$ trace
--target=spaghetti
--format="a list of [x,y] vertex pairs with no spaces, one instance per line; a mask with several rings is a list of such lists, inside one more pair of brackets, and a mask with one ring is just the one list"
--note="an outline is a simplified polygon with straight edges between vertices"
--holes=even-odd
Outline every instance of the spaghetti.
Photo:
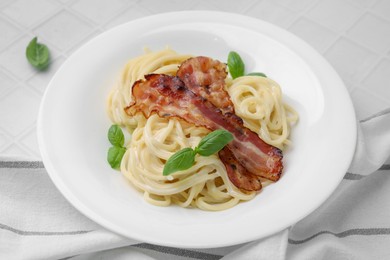
[[[165,206],[176,204],[182,207],[193,207],[211,211],[225,210],[236,205],[241,201],[247,201],[252,199],[257,193],[240,190],[229,181],[225,166],[216,154],[206,157],[196,157],[195,163],[191,168],[166,176],[162,175],[165,162],[176,152],[187,147],[195,147],[203,137],[209,133],[208,129],[201,127],[197,127],[177,118],[162,118],[153,113],[149,118],[145,118],[141,112],[133,117],[128,116],[123,110],[132,101],[131,88],[136,80],[143,79],[145,74],[158,73],[175,76],[177,70],[181,63],[191,57],[191,55],[181,55],[170,49],[165,49],[157,52],[149,52],[129,61],[123,69],[120,79],[109,95],[108,102],[108,113],[112,122],[126,128],[132,134],[126,148],[127,150],[122,160],[120,169],[122,173],[136,188],[142,192],[146,201],[154,205]],[[290,125],[297,120],[298,116],[294,110],[282,102],[282,95],[279,85],[270,79],[256,76],[248,76],[226,81],[226,87],[234,105],[235,113],[243,119],[244,125],[259,135],[265,142],[282,149],[289,144]],[[268,185],[272,181],[263,180],[263,186]]]

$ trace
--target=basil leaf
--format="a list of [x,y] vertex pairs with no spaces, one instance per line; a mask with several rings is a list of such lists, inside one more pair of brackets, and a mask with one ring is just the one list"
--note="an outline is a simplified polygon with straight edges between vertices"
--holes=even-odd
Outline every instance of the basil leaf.
[[197,147],[196,146],[195,152],[203,156],[208,156],[213,154],[219,151],[227,144],[231,141],[233,140],[233,135],[229,132],[225,130],[221,129],[214,131],[210,133],[202,139]]
[[113,169],[119,169],[120,167],[121,161],[126,151],[127,150],[123,147],[113,146],[109,148],[107,155],[107,160]]
[[253,73],[248,73],[247,76],[256,76],[267,77],[266,74],[259,72],[251,72]]
[[229,71],[233,79],[237,78],[238,77],[243,76],[245,71],[245,67],[244,63],[238,53],[231,51],[228,55],[228,60],[227,64],[229,69]]
[[120,147],[124,145],[124,135],[121,128],[117,125],[112,125],[109,129],[108,134],[108,138],[110,142],[113,146],[118,146]]
[[49,64],[50,57],[49,52],[49,51],[46,45],[38,43],[37,41],[37,37],[34,37],[30,42],[26,49],[26,57],[30,64],[36,68],[40,70],[42,70],[46,68]]
[[178,171],[185,170],[189,168],[194,164],[195,160],[195,155],[196,155],[195,151],[191,148],[185,148],[181,150],[172,155],[167,161],[164,167],[163,171],[163,175],[166,176]]

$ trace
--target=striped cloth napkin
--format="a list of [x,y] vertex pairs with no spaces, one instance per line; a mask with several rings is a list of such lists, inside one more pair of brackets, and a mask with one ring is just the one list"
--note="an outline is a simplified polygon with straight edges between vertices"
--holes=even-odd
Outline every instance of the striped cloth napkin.
[[316,211],[289,229],[267,238],[242,245],[221,248],[205,249],[184,249],[158,246],[128,239],[113,233],[86,218],[69,204],[57,190],[47,175],[42,162],[25,160],[18,158],[1,158],[0,165],[0,259],[162,259],[318,259],[390,259],[390,194],[390,165],[385,163],[390,154],[390,108],[359,122],[358,145],[352,165],[334,194]]

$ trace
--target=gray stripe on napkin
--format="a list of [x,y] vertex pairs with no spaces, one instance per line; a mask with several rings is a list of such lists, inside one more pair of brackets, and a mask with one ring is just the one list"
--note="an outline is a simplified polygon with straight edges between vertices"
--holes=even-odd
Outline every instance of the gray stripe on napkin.
[[380,170],[390,170],[390,164],[386,164],[382,165],[379,169]]
[[157,251],[163,253],[179,256],[182,256],[196,259],[213,260],[221,259],[224,256],[218,255],[190,250],[178,248],[160,246],[146,243],[142,243],[140,244],[132,245],[135,247],[152,250]]
[[289,244],[297,245],[298,244],[302,244],[307,242],[321,235],[327,234],[332,235],[339,238],[342,238],[350,236],[362,236],[383,235],[390,235],[390,228],[357,228],[355,229],[351,229],[341,232],[337,233],[329,231],[321,231],[305,239],[299,240],[290,239],[288,240]]
[[14,228],[7,225],[3,224],[0,223],[0,229],[7,230],[19,235],[26,236],[54,236],[73,235],[84,234],[92,231],[94,230],[90,230],[70,231],[63,231],[65,232],[57,231],[26,231]]
[[343,179],[348,180],[359,180],[365,177],[364,175],[356,174],[351,173],[347,172],[344,177]]
[[43,162],[39,161],[0,161],[0,168],[33,168],[35,169],[40,168],[44,168]]
[[381,116],[385,115],[390,113],[390,108],[386,108],[388,109],[385,109],[368,117],[359,121],[361,123],[363,123],[370,120],[378,117]]
[[80,255],[73,255],[75,256],[71,256],[59,259],[57,260],[67,260],[78,256]]
[[[367,176],[364,175],[356,174],[355,174],[347,172],[344,177],[345,180],[359,180]],[[385,164],[381,166],[377,171],[381,171],[390,170],[390,164]]]

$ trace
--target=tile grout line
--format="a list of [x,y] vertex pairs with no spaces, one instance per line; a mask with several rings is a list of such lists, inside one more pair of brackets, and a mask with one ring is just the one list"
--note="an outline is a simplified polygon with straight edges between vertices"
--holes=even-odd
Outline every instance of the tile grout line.
[[[365,79],[370,75],[371,71],[377,67],[382,59],[385,58],[386,54],[379,53],[376,51],[371,50],[371,49],[366,46],[361,44],[350,37],[347,33],[351,28],[357,24],[361,17],[365,16],[370,11],[366,10],[365,10],[358,19],[351,24],[348,29],[340,33],[338,33],[339,36],[335,39],[333,43],[328,46],[323,52],[324,58],[326,54],[339,40],[343,38],[355,44],[359,47],[375,55],[376,56],[372,63],[372,64],[362,76],[360,79],[355,81],[356,82],[350,82],[360,85],[362,85]],[[360,87],[353,86],[351,90],[355,89]],[[331,30],[330,28],[324,25],[320,24],[322,26],[323,26],[328,29]],[[309,19],[313,22],[318,23],[307,17]]]
[[[375,12],[371,9],[370,10],[369,8],[368,13],[388,23],[389,25],[390,23],[390,19],[386,18],[380,14],[379,14]],[[390,52],[390,44],[384,52],[383,50],[383,53],[385,56],[389,54]]]
[[27,153],[22,156],[36,157],[36,155],[25,149],[18,143],[16,142],[12,142],[10,143],[1,150],[4,151],[10,148],[14,145],[23,151]]
[[3,13],[2,14],[3,18],[5,18],[14,25],[20,28],[23,32],[24,33],[31,34],[32,30],[38,26],[42,24],[53,17],[57,14],[62,10],[61,6],[57,6],[53,11],[52,13],[46,16],[42,19],[26,27],[24,25],[20,24],[12,18],[7,15]]
[[[341,38],[343,37],[363,48],[373,53],[373,54],[382,55],[387,56],[385,55],[390,55],[390,45],[387,50],[382,53],[372,49],[360,43],[352,38],[348,35],[348,31],[359,22],[360,18],[368,14],[382,18],[382,20],[387,20],[390,24],[390,20],[386,19],[374,12],[370,9],[369,8],[365,9],[363,9],[359,7],[363,12],[361,13],[360,17],[353,22],[345,31],[341,32],[336,32],[339,36],[335,41],[336,42]],[[303,16],[312,22],[325,28],[331,31],[335,32],[335,31],[327,26],[319,23],[311,18],[307,16]],[[324,54],[327,51],[329,50],[324,50]],[[330,48],[331,46],[327,47]]]
[[[314,6],[318,4],[319,0],[314,0],[316,1],[311,1],[311,3],[305,8],[299,12],[298,11],[298,15],[293,21],[286,29],[288,29],[290,32],[291,27],[301,19],[304,17],[306,17],[307,12],[313,8],[314,8]],[[293,9],[286,7],[290,10],[292,10]]]
[[[123,10],[121,10],[116,13],[106,21],[102,23],[99,24],[99,29],[104,32],[108,30],[107,29],[105,26],[114,20],[117,16],[122,14],[129,10],[128,9],[137,5],[140,7],[142,7],[143,6],[139,6],[139,0],[138,0],[134,2],[127,2],[126,7],[123,8]],[[146,10],[147,9],[143,8],[144,9]]]
[[[367,12],[367,10],[360,7],[353,5],[356,7],[360,9],[361,13],[359,17],[346,29],[344,31],[340,32],[335,31],[327,26],[320,23],[314,20],[309,16],[307,16],[308,11],[310,11],[317,3],[318,5],[318,1],[317,1],[303,11],[301,13],[297,19],[296,18],[294,22],[292,22],[288,28],[289,29],[297,22],[302,18],[307,19],[311,22],[328,30],[337,34],[337,36],[321,53],[328,62],[329,62],[325,55],[339,40],[344,38],[350,41],[355,43],[356,42],[347,35],[347,31],[357,24],[361,17],[365,15]],[[348,88],[350,93],[351,92],[356,88],[357,88],[354,83],[361,85],[366,76],[364,76],[356,82],[351,82],[352,84],[350,88]],[[371,71],[376,65],[376,64],[380,62],[380,58],[378,58],[375,62],[374,60],[372,67],[368,70]],[[377,54],[377,53],[371,51],[371,49],[370,49],[365,46],[359,44],[358,46],[363,48],[368,51],[372,53]],[[339,77],[342,77],[341,73]],[[369,73],[368,71],[367,74]]]
[[87,42],[88,37],[92,36],[95,33],[96,29],[96,24],[92,23],[89,19],[74,12],[74,10],[70,7],[66,5],[64,6],[53,15],[51,16],[41,23],[31,28],[31,31],[35,31],[38,27],[49,21],[51,19],[55,18],[55,16],[62,12],[67,12],[73,15],[79,19],[83,22],[88,26],[92,28],[92,30],[90,31],[80,39],[71,46],[68,48],[62,49],[58,48],[55,44],[48,40],[47,40],[54,48],[58,50],[61,55],[67,58],[75,51],[75,47],[76,49],[82,45],[82,44]]
[[17,140],[19,144],[19,146],[26,150],[33,156],[37,157],[37,158],[41,157],[39,146],[37,147],[37,151],[35,151],[31,149],[22,142],[21,142],[23,138],[28,136],[28,134],[35,133],[35,137],[36,136],[37,120],[35,120],[33,124],[25,128],[24,131],[17,136]]
[[[80,18],[81,16],[84,20],[88,20],[89,23],[94,26],[95,31],[99,31],[103,33],[108,30],[105,26],[111,22],[119,15],[124,13],[130,8],[139,4],[139,0],[138,0],[134,2],[127,2],[123,10],[120,10],[113,14],[107,21],[100,23],[96,23],[91,19],[85,16],[81,13],[71,7],[71,5],[67,6],[67,10],[74,15]],[[67,50],[67,52],[73,49],[74,48],[71,48]],[[77,1],[73,1],[74,4]],[[146,10],[148,9],[142,8]],[[150,12],[152,11],[147,10]],[[93,33],[89,34],[92,35]],[[77,46],[80,47],[80,46],[81,45]]]

